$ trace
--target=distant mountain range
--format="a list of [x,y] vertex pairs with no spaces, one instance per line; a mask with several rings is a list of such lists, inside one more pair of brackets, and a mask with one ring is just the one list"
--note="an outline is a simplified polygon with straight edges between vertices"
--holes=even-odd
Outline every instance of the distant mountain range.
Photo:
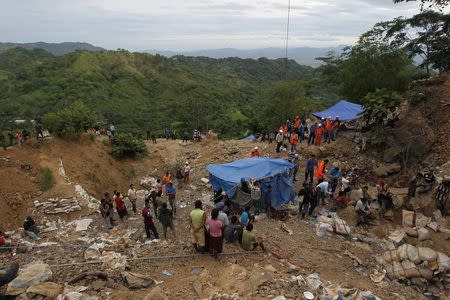
[[[140,51],[145,53],[158,54],[168,57],[179,55],[198,57],[220,58],[235,57],[246,59],[246,58],[257,59],[263,57],[271,59],[285,58],[285,49],[281,48],[266,48],[246,49],[224,48],[222,49],[213,49],[186,51],[156,50],[155,49]],[[48,43],[43,42],[29,43],[4,43],[0,42],[0,52],[17,47],[21,47],[29,50],[37,48],[45,50],[54,55],[62,55],[79,50],[96,51],[104,51],[108,50],[88,43],[78,42]],[[288,51],[288,58],[295,60],[298,64],[316,67],[322,64],[315,58],[323,56],[332,51],[340,53],[345,46],[339,46],[335,47],[328,47],[320,48],[306,47],[290,48]]]
[[[244,49],[224,48],[222,49],[200,50],[188,51],[152,50],[146,50],[143,52],[154,54],[158,54],[169,57],[177,55],[192,56],[201,56],[213,58],[221,58],[232,57],[257,59],[263,57],[272,59],[283,58],[285,57],[285,49],[281,48],[263,48],[243,50]],[[293,60],[302,65],[314,66],[315,67],[320,65],[320,62],[315,59],[315,58],[323,56],[332,51],[340,53],[345,46],[339,46],[335,47],[317,48],[308,47],[290,48],[288,51],[288,57]]]
[[46,50],[48,52],[54,55],[62,55],[79,50],[98,51],[103,51],[107,49],[99,47],[94,46],[88,43],[76,42],[51,43],[40,42],[32,43],[4,43],[0,42],[0,52],[13,48],[18,47],[24,48],[29,50],[37,48]]

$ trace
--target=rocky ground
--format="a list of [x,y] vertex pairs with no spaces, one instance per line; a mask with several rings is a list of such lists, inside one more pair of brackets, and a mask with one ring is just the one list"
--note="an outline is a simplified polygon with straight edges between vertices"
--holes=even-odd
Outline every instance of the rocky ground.
[[[8,232],[14,244],[20,246],[0,254],[0,264],[18,262],[24,270],[26,264],[40,263],[31,277],[39,276],[45,283],[35,284],[29,287],[18,284],[0,290],[9,294],[36,299],[45,295],[49,298],[72,299],[197,299],[303,299],[306,290],[323,299],[333,299],[341,288],[347,299],[375,299],[369,295],[383,299],[448,299],[448,257],[442,255],[450,254],[449,231],[446,219],[429,213],[431,194],[423,196],[417,207],[414,230],[402,226],[402,209],[397,209],[390,221],[377,220],[370,230],[355,229],[356,217],[354,210],[350,207],[340,212],[338,216],[350,226],[350,235],[318,231],[316,219],[299,220],[296,206],[290,207],[290,218],[284,222],[259,215],[255,224],[255,234],[266,242],[268,252],[246,253],[236,245],[225,245],[223,256],[217,261],[207,255],[196,255],[191,247],[187,216],[196,199],[203,199],[210,211],[211,189],[200,180],[207,175],[205,170],[206,164],[227,162],[248,156],[254,146],[258,145],[264,154],[286,158],[286,153],[276,154],[272,145],[257,142],[221,141],[211,138],[199,144],[182,145],[177,141],[160,141],[155,145],[149,144],[150,156],[134,161],[116,161],[107,154],[107,148],[102,141],[92,141],[87,138],[79,142],[49,141],[40,146],[27,145],[22,149],[10,149],[0,153],[1,205],[1,224]],[[171,234],[167,240],[149,242],[144,238],[141,216],[131,216],[126,222],[107,232],[102,231],[100,216],[96,211],[97,201],[104,191],[125,190],[131,181],[138,186],[142,177],[159,176],[188,159],[193,167],[191,184],[178,191],[179,212],[176,221],[176,241]],[[367,153],[360,153],[351,140],[352,133],[344,133],[336,143],[319,147],[300,146],[301,175],[305,158],[311,153],[338,163],[345,171],[357,166],[361,170],[361,181],[372,186],[378,176],[399,172]],[[409,258],[395,254],[393,259],[379,260],[386,252],[391,254],[403,243],[434,250],[434,254],[423,259],[413,259],[416,266],[412,267]],[[27,213],[32,214],[43,229],[40,240],[33,242],[22,236],[19,227]],[[39,171],[44,166],[54,170],[56,185],[45,193],[39,189]],[[413,276],[391,269],[403,264],[423,272]],[[420,242],[416,237],[419,228],[427,228],[429,237]],[[399,185],[396,194],[396,204],[400,206],[406,191]],[[321,221],[335,225],[332,220],[322,217]],[[144,191],[140,191],[139,203],[141,207]],[[421,214],[427,214],[432,218],[424,220]],[[436,231],[427,225],[437,223]],[[391,179],[395,186],[395,175]],[[327,210],[329,206],[318,208]]]

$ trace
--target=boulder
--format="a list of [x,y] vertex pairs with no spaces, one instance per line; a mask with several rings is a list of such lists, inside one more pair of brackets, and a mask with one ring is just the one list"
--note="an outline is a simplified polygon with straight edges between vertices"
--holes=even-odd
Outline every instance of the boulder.
[[397,147],[391,147],[386,149],[383,155],[383,161],[387,163],[391,163],[397,160],[401,153],[401,148]]
[[46,281],[50,279],[52,275],[52,272],[49,265],[45,264],[40,261],[36,261],[24,266],[20,271],[18,276],[8,284],[7,290],[5,294],[12,296],[16,296],[23,293],[31,286],[38,282]]
[[149,291],[151,292],[145,296],[143,300],[168,300],[169,298],[163,293],[162,289],[158,286]]
[[37,295],[46,297],[51,299],[55,299],[60,293],[62,289],[60,285],[52,282],[37,282],[28,288],[26,292],[28,297],[32,298],[33,297]]
[[374,169],[374,174],[375,172],[376,176],[381,177],[398,173],[401,171],[401,167],[400,164],[396,163],[392,163],[388,164],[384,164]]
[[130,289],[146,288],[150,286],[150,285],[154,283],[154,280],[149,277],[145,275],[140,274],[131,272],[122,272],[121,274],[122,278]]

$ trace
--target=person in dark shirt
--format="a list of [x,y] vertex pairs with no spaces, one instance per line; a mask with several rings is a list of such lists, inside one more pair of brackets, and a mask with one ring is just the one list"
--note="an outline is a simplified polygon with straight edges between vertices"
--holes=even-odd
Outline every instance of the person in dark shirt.
[[237,215],[236,217],[235,215],[231,217],[231,223],[227,226],[225,228],[223,234],[225,241],[229,243],[233,243],[237,241],[237,242],[241,243],[243,230],[241,226],[240,224],[239,226]]
[[175,227],[174,227],[172,210],[168,208],[168,206],[166,202],[164,202],[159,210],[158,217],[160,222],[161,222],[163,229],[163,233],[164,239],[167,239],[167,228],[171,229],[174,235],[174,239],[176,239]]
[[303,196],[303,201],[300,203],[299,201],[299,212],[301,215],[302,220],[304,218],[306,214],[311,215],[315,208],[317,204],[317,198],[311,184],[305,182],[302,189],[298,192],[298,197]]
[[147,238],[151,239],[151,232],[153,232],[155,238],[159,240],[159,236],[155,226],[153,222],[153,215],[150,210],[150,202],[147,202],[145,207],[143,208],[142,213],[144,224],[145,231],[147,236]]
[[39,231],[37,226],[34,220],[31,216],[27,216],[27,217],[23,225],[24,230],[26,234],[32,238],[33,240],[37,240],[38,238],[37,234],[38,234]]

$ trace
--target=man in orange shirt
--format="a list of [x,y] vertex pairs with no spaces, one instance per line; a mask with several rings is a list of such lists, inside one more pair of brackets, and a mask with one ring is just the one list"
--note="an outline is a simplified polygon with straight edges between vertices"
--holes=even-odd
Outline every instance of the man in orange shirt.
[[296,131],[294,130],[293,129],[290,136],[291,152],[296,152],[296,148],[298,141],[298,135]]
[[323,124],[319,124],[316,130],[315,137],[315,145],[318,146],[321,144],[322,137],[324,133],[324,129],[322,125]]
[[331,141],[332,123],[331,116],[330,116],[325,120],[325,124],[324,141],[326,143],[330,143]]
[[319,184],[320,183],[324,180],[324,175],[326,172],[326,166],[330,160],[326,159],[322,161],[318,164],[318,166],[315,171],[315,176],[317,179]]

